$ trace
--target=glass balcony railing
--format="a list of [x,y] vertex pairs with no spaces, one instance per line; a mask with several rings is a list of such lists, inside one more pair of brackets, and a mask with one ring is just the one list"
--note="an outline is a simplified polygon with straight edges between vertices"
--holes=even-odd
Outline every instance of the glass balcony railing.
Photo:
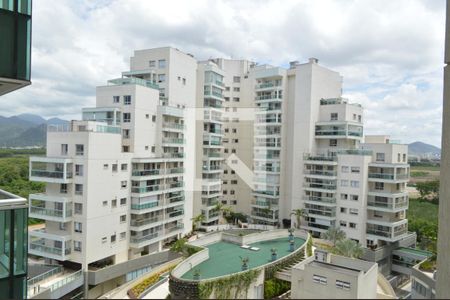
[[168,217],[170,218],[179,217],[177,216],[181,216],[185,213],[184,212],[183,210],[178,210],[180,211],[175,211],[168,213]]
[[143,242],[149,241],[153,240],[157,238],[161,232],[160,231],[158,232],[154,232],[147,235],[138,237],[138,236],[133,237],[133,235],[130,239],[130,242],[136,244]]
[[164,138],[162,139],[163,143],[178,144],[184,144],[185,142],[185,140],[181,138]]
[[133,176],[148,176],[157,175],[161,175],[163,174],[161,170],[159,169],[154,169],[150,170],[134,170],[132,173]]
[[136,210],[141,210],[148,209],[152,208],[157,207],[159,206],[159,202],[157,201],[153,202],[152,202],[137,204],[131,204],[131,209]]
[[63,248],[58,248],[47,246],[41,243],[37,242],[32,242],[29,244],[30,250],[34,250],[40,252],[57,255],[60,256],[67,255],[71,254],[71,249],[69,248],[61,249]]
[[162,185],[151,185],[153,186],[137,187],[132,187],[131,191],[133,192],[131,193],[145,193],[158,191],[164,188],[164,186]]
[[337,156],[314,155],[306,154],[304,156],[304,160],[317,161],[330,161],[332,162],[337,161]]
[[[31,171],[31,176],[38,177],[49,178],[60,179],[64,179],[64,172],[62,171],[58,171],[38,170],[34,169],[32,170]],[[66,172],[66,176],[65,178],[69,179],[73,177],[73,173],[71,172]]]
[[62,218],[71,217],[72,215],[72,210],[70,209],[63,210],[51,209],[43,207],[40,207],[30,206],[30,214],[32,214],[44,216],[48,216]]
[[163,128],[166,128],[180,130],[184,130],[185,128],[186,127],[182,124],[174,123],[165,122],[167,123],[163,123]]
[[312,175],[329,176],[337,176],[337,171],[318,170],[305,170],[304,173],[306,175]]
[[332,197],[318,196],[305,196],[304,199],[306,201],[312,201],[322,203],[336,203],[336,198]]
[[145,219],[135,220],[132,219],[130,222],[130,225],[136,227],[142,226],[158,222],[163,220],[162,214],[157,216],[153,216]]

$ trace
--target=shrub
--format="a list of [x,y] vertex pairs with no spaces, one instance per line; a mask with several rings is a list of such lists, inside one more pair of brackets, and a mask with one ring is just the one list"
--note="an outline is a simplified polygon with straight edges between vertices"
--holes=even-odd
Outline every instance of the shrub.
[[171,271],[175,266],[169,266],[171,267],[167,267],[160,271],[154,274],[140,282],[131,288],[127,293],[132,299],[138,299],[141,294],[148,288],[159,281],[161,279],[161,275]]
[[271,299],[284,293],[290,290],[291,286],[290,282],[283,281],[276,278],[271,279],[267,280],[264,283],[264,298],[267,299]]

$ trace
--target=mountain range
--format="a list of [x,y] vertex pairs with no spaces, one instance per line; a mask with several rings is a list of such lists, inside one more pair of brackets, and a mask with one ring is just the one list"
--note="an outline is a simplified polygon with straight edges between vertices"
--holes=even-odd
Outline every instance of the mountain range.
[[440,159],[441,155],[441,149],[432,145],[428,144],[418,141],[415,142],[410,144],[409,145],[408,150],[409,154],[414,156],[418,156],[422,158],[433,158]]
[[52,125],[67,124],[68,121],[57,118],[44,119],[40,116],[32,114],[21,114],[16,116],[6,117],[0,116],[0,147],[17,147],[40,146],[45,146],[46,140],[47,125]]

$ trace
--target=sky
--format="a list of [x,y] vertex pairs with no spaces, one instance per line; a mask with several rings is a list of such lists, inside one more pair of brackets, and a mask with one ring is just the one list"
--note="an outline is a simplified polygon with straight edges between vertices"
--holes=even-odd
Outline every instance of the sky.
[[185,52],[194,54],[198,60],[219,57],[251,60],[257,62],[285,66],[291,61],[306,62],[309,57],[317,57],[320,64],[339,72],[344,76],[343,96],[364,106],[365,134],[390,134],[392,138],[406,143],[421,141],[441,147],[441,141],[445,19],[445,0],[285,0],[281,1],[261,0],[192,0],[188,1],[96,0],[34,0],[33,5],[32,85],[2,97],[0,115],[7,116],[31,112],[45,117],[59,117],[67,119],[80,119],[82,107],[95,106],[95,87],[106,83],[108,79],[120,77],[121,72],[129,69],[129,59],[134,50],[166,46],[173,46]]

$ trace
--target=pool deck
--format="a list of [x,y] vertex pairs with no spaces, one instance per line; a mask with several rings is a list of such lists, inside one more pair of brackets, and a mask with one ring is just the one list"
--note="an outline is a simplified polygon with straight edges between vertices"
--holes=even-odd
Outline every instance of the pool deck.
[[[181,276],[182,279],[193,279],[194,270],[198,269],[200,272],[200,279],[207,279],[226,275],[236,273],[241,271],[241,258],[249,257],[249,269],[255,268],[271,262],[271,248],[277,248],[277,260],[293,253],[289,251],[289,241],[288,237],[286,237],[248,244],[252,247],[260,248],[260,251],[255,251],[241,248],[240,245],[222,241],[205,246],[209,249],[209,259],[201,263]],[[305,239],[294,237],[296,251],[299,248],[305,243]]]

